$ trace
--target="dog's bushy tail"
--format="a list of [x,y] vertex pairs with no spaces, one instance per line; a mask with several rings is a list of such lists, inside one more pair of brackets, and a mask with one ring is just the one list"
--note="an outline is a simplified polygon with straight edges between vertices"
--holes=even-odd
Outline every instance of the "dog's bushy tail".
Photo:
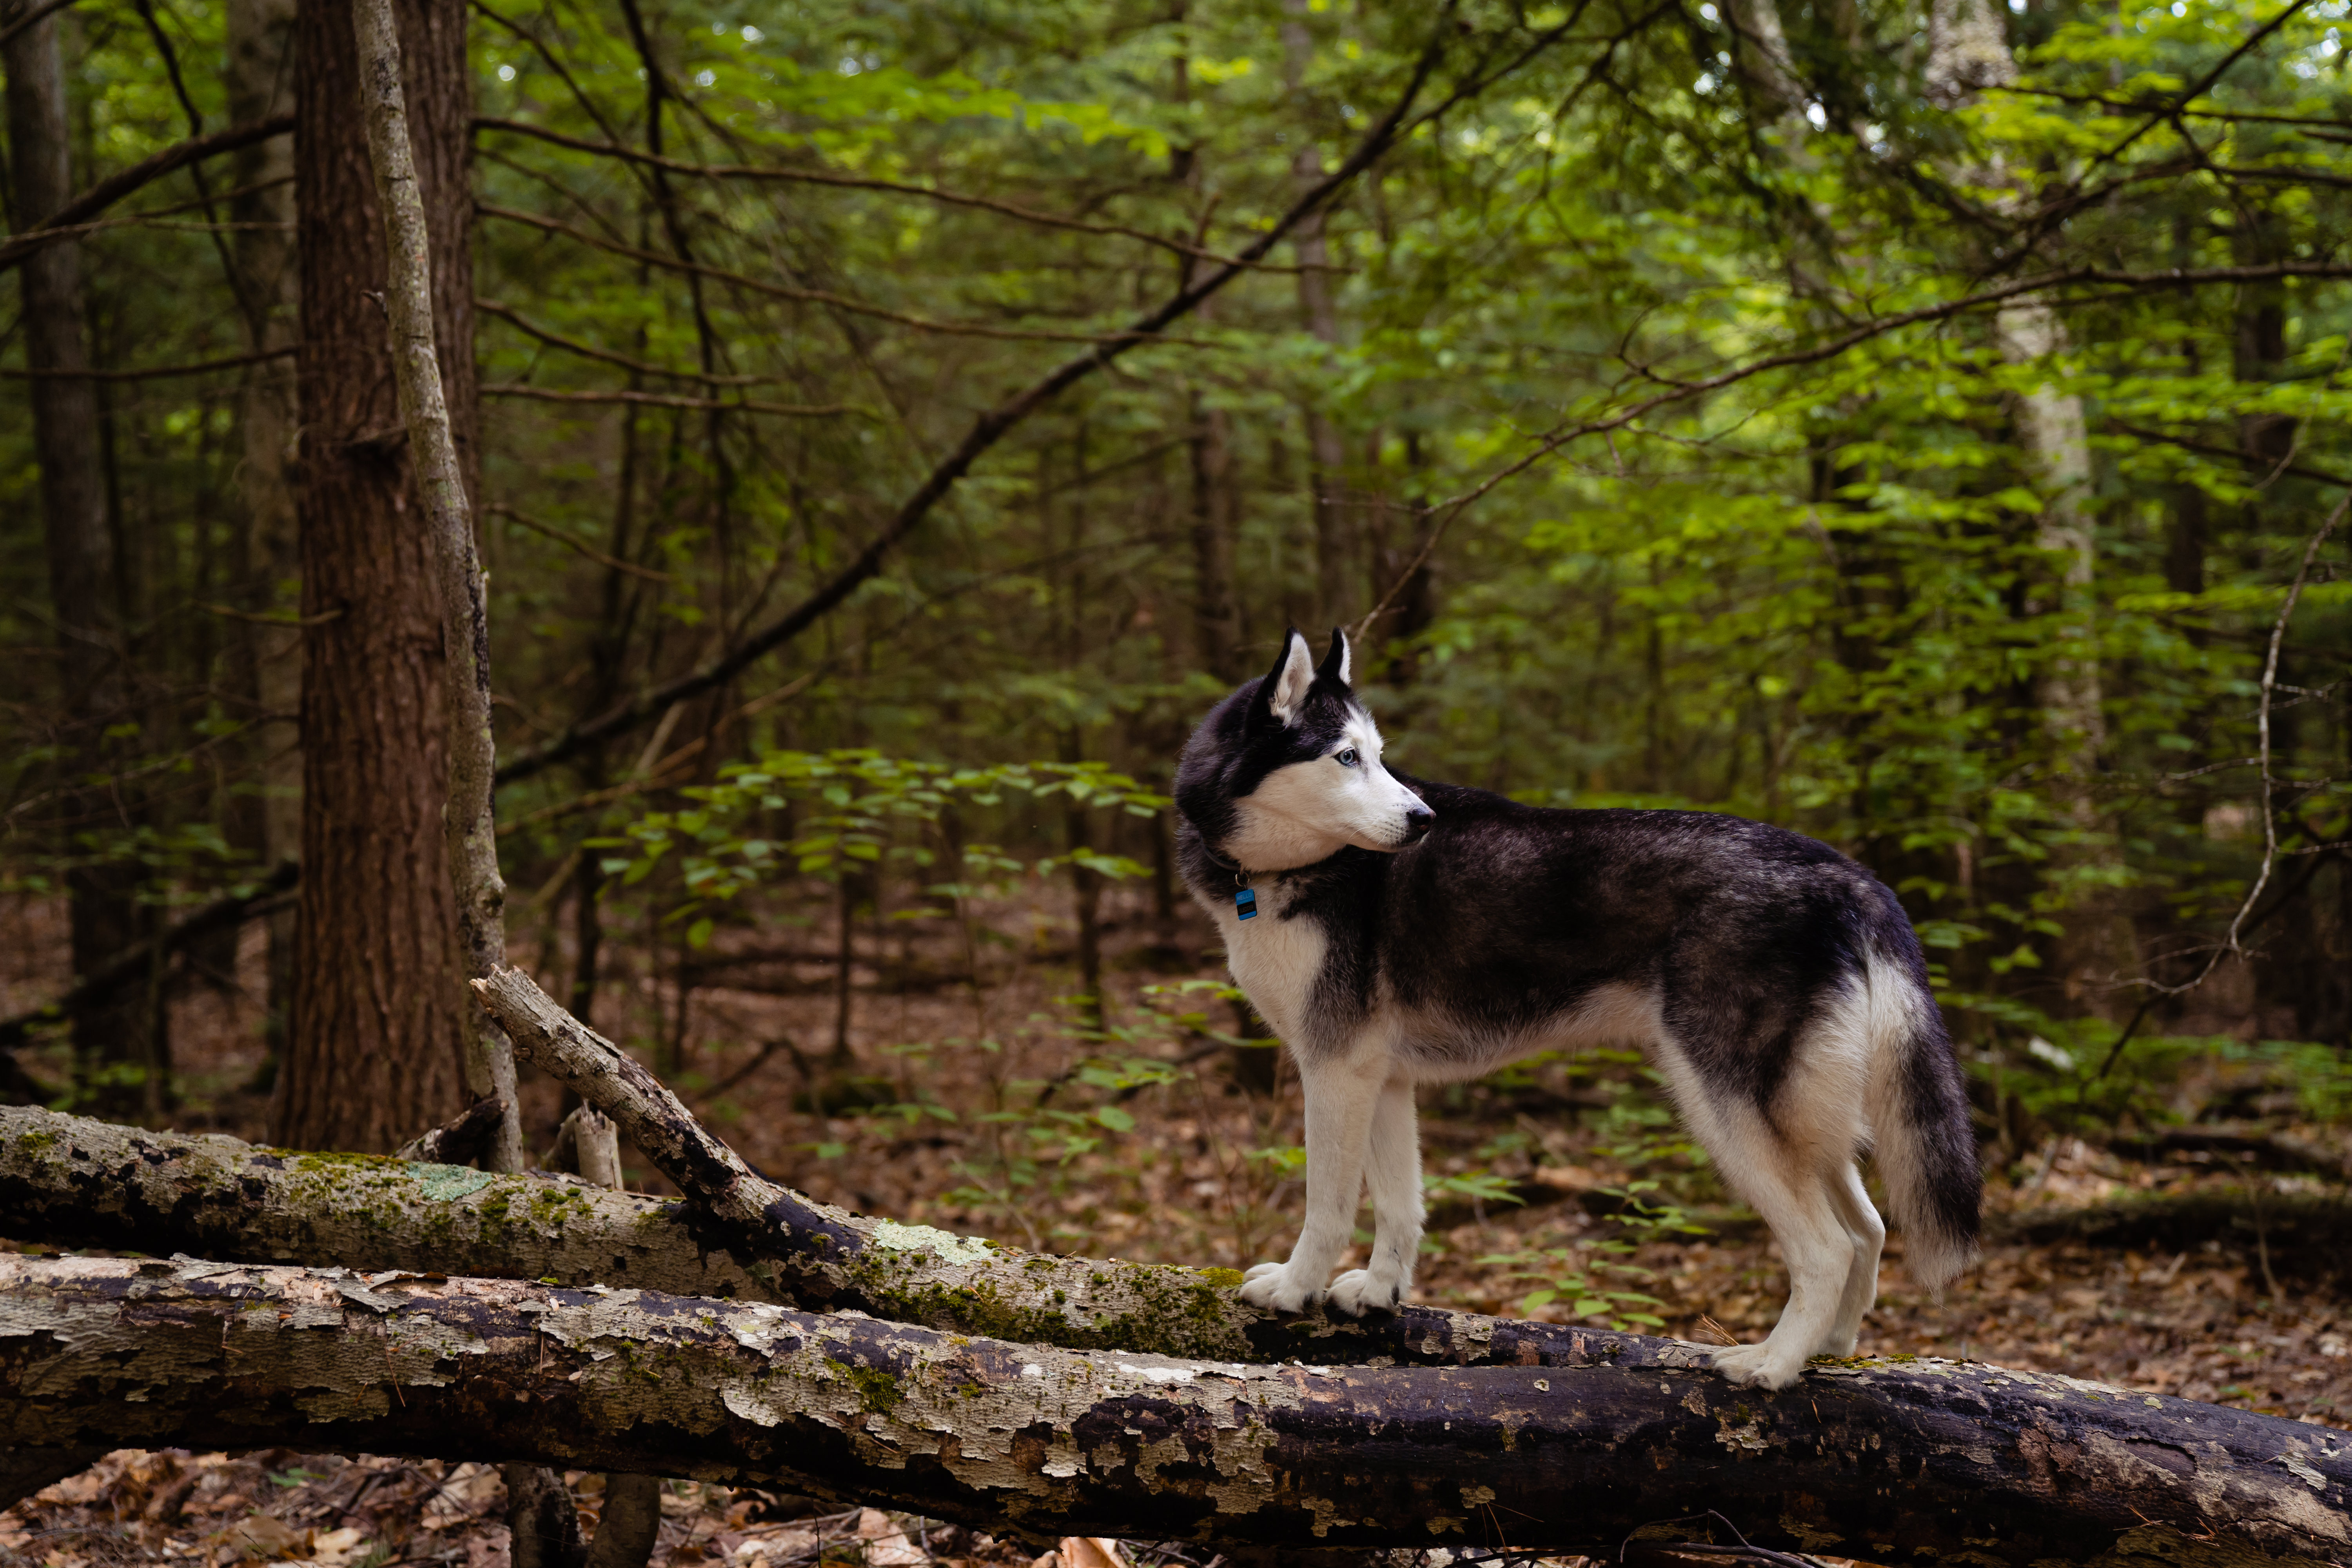
[[1937,1293],[1976,1258],[1980,1230],[1981,1172],[1958,1056],[1929,986],[1924,955],[1907,919],[1891,892],[1880,889],[1884,905],[1871,930],[1867,966],[1874,1064],[1870,1080],[1874,1159],[1896,1220],[1905,1234],[1906,1267],[1914,1280]]

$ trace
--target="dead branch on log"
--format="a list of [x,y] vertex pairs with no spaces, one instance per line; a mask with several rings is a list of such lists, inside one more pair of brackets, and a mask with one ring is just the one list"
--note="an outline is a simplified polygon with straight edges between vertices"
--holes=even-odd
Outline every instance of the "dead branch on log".
[[1196,1542],[1251,1561],[1273,1552],[1490,1541],[1498,1523],[1512,1546],[1604,1552],[1649,1522],[1714,1511],[1759,1545],[1903,1560],[2125,1562],[2131,1554],[2342,1559],[2352,1545],[2352,1445],[2343,1434],[2263,1415],[1962,1363],[1824,1365],[1780,1395],[1728,1388],[1680,1345],[1550,1368],[1342,1368],[1208,1363],[1002,1343],[846,1315],[627,1291],[201,1263],[0,1256],[0,1444],[47,1447],[305,1447],[655,1472],[853,1497],[1034,1537],[1113,1533]]

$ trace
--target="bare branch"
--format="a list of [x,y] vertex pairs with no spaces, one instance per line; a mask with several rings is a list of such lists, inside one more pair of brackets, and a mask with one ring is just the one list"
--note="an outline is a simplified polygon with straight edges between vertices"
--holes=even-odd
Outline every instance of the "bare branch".
[[621,405],[759,413],[794,417],[833,416],[861,412],[856,405],[844,404],[822,405],[790,405],[743,399],[715,399],[648,393],[629,389],[579,390],[542,387],[527,384],[489,384],[479,388],[481,396],[604,405]]
[[1095,343],[1136,342],[1144,337],[1169,343],[1207,348],[1216,344],[1155,334],[1066,332],[942,321],[898,311],[832,291],[777,283],[696,261],[666,255],[597,236],[552,217],[479,202],[476,210],[483,215],[562,235],[591,247],[665,270],[722,281],[768,297],[821,305],[929,332],[1002,340]]
[[721,180],[797,183],[909,195],[950,205],[989,211],[1037,226],[1098,236],[1132,238],[1203,262],[1248,266],[1257,270],[1289,274],[1300,268],[1261,261],[1245,263],[1187,241],[1125,226],[1095,222],[1040,212],[1000,200],[920,184],[831,172],[766,164],[698,164],[608,142],[592,142],[525,122],[480,116],[474,121],[475,128],[522,134],[555,145],[694,177]]
[[0,242],[0,271],[5,271],[46,245],[72,237],[60,231],[81,225],[130,194],[185,165],[292,132],[295,119],[289,114],[232,127],[175,144],[90,187],[38,225]]

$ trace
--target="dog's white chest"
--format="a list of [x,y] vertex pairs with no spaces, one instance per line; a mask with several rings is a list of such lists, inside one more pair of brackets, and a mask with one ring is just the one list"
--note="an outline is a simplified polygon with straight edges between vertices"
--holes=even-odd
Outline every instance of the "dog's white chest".
[[1322,969],[1328,942],[1319,922],[1310,919],[1282,920],[1268,890],[1261,888],[1257,916],[1246,921],[1239,920],[1230,903],[1213,908],[1226,947],[1230,972],[1258,1014],[1286,1043],[1303,1043],[1310,1018],[1309,1002]]

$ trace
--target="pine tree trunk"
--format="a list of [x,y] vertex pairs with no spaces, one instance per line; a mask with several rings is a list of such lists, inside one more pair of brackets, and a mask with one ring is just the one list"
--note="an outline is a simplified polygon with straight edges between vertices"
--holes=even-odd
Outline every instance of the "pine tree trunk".
[[[357,109],[359,83],[349,0],[297,0],[297,162],[301,309],[301,481],[298,497],[304,614],[301,941],[289,1037],[273,1115],[273,1138],[297,1147],[385,1151],[453,1114],[466,1100],[457,929],[442,832],[446,764],[442,626],[432,538],[414,498],[387,343],[383,228]],[[461,475],[474,468],[476,383],[472,361],[471,203],[464,171],[471,105],[459,0],[399,0],[395,13],[407,45],[404,75],[420,194],[433,237],[434,313],[442,378]]]
[[[432,542],[442,624],[448,765],[443,826],[456,906],[462,972],[468,979],[484,978],[505,963],[504,885],[499,865],[494,807],[495,755],[491,708],[487,591],[477,546],[467,477],[461,468],[435,341],[436,268],[401,74],[404,53],[391,0],[352,0],[360,77],[359,106],[366,122],[371,162],[385,225],[387,274],[384,303],[391,331],[394,379],[416,489]],[[509,1173],[523,1168],[512,1051],[495,1023],[474,1009],[463,1010],[468,1090],[500,1101],[503,1115],[484,1166]]]
[[[1317,570],[1318,628],[1347,620],[1353,605],[1354,565],[1360,551],[1354,508],[1348,496],[1347,457],[1344,437],[1311,387],[1305,406]],[[1321,343],[1336,347],[1339,339],[1327,234],[1328,210],[1319,209],[1301,221],[1294,231],[1293,254],[1298,268],[1298,297],[1302,325]],[[1286,89],[1295,101],[1301,98],[1314,50],[1307,0],[1282,0]],[[1292,159],[1293,187],[1303,194],[1322,180],[1325,171],[1309,130],[1297,130],[1304,142]]]

